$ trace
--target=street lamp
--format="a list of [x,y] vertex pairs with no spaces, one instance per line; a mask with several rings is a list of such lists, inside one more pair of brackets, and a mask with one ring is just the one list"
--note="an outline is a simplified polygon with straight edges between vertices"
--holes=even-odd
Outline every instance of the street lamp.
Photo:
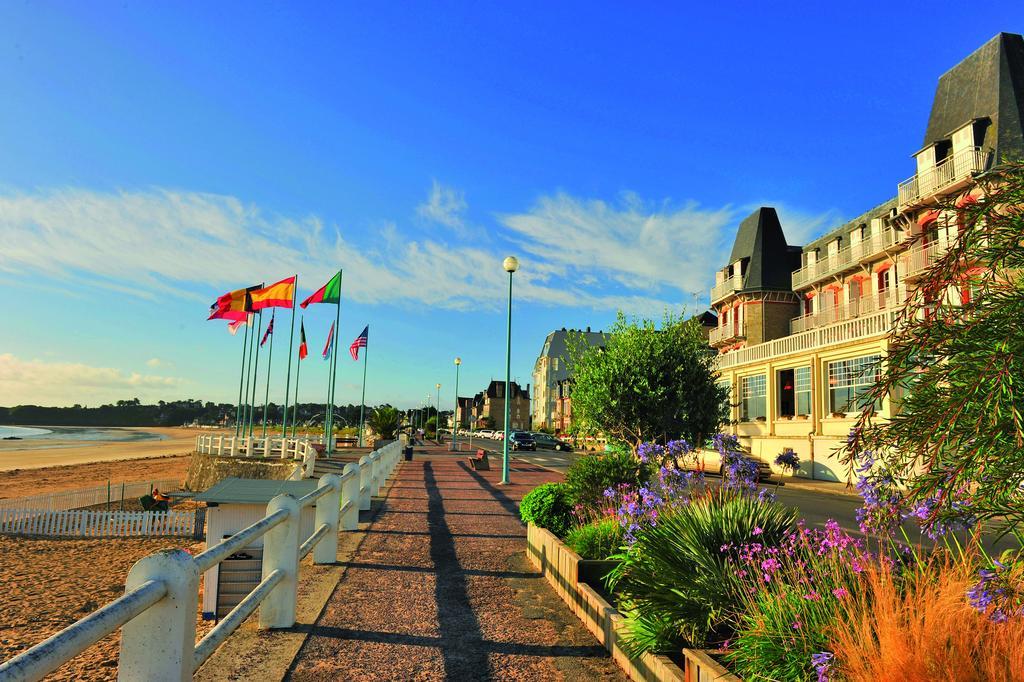
[[503,453],[502,484],[509,484],[509,447],[510,425],[510,410],[511,406],[510,385],[511,330],[512,314],[512,296],[513,274],[518,268],[518,260],[513,256],[504,258],[503,265],[504,269],[509,275],[509,288],[507,321],[506,366]]
[[453,427],[451,449],[453,452],[458,450],[457,436],[460,425],[459,414],[458,392],[459,376],[459,370],[461,363],[461,358],[455,357],[454,362],[456,368],[455,391],[455,408],[453,414]]

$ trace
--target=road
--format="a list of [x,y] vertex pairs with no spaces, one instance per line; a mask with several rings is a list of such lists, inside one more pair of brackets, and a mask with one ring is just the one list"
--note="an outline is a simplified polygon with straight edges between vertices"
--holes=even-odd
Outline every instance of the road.
[[[860,498],[778,485],[773,482],[761,484],[776,493],[778,501],[797,510],[800,518],[804,519],[809,527],[823,527],[828,520],[834,520],[850,535],[863,538],[856,519],[856,511],[861,504]],[[567,453],[548,450],[539,450],[535,452],[515,452],[516,458],[564,473],[575,459],[583,453]],[[990,553],[999,553],[1006,549],[1015,549],[1020,546],[1010,537],[995,542],[995,532],[988,532],[984,544]],[[916,544],[920,540],[926,546],[932,546],[932,542],[922,534],[913,522],[905,522],[904,527],[911,542]],[[474,446],[486,449],[500,457],[502,443],[484,440],[478,442],[474,438]],[[961,533],[958,538],[961,543],[967,539]],[[713,481],[717,476],[709,476]]]

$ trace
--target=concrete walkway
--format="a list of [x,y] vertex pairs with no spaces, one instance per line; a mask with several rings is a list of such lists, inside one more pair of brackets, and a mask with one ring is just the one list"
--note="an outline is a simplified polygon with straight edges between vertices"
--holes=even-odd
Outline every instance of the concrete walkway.
[[515,462],[511,474],[513,485],[500,486],[500,461],[492,461],[492,471],[473,471],[463,455],[447,454],[439,447],[418,448],[414,462],[404,462],[364,540],[346,564],[345,574],[313,626],[289,673],[291,680],[484,680],[489,679],[572,680],[624,680],[620,670],[525,558],[525,529],[518,517],[517,500],[538,484],[560,478],[557,474],[523,462]]

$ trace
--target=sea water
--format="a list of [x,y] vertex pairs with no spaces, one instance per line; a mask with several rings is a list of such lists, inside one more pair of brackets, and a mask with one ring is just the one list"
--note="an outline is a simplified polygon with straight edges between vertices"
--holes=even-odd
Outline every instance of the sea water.
[[54,426],[45,428],[37,427],[7,426],[0,426],[0,439],[11,436],[34,441],[58,440],[81,441],[128,442],[152,440],[163,440],[168,437],[161,434],[128,428],[93,427]]
[[52,433],[52,431],[48,429],[31,427],[9,426],[0,425],[0,440],[7,437],[30,438],[37,437]]

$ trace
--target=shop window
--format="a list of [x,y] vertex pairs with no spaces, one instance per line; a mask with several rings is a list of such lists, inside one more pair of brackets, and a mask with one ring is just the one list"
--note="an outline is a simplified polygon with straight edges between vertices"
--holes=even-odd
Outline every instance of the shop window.
[[740,404],[742,421],[752,421],[766,418],[766,374],[741,378],[741,399]]
[[806,367],[799,367],[794,370],[796,413],[798,415],[811,415],[812,397],[811,367]]
[[[830,412],[835,413],[846,413],[860,410],[871,403],[868,393],[880,376],[880,354],[828,363],[829,396]],[[880,401],[875,401],[874,410],[879,410],[881,406]]]
[[779,403],[779,416],[811,415],[811,368],[809,366],[778,371]]

